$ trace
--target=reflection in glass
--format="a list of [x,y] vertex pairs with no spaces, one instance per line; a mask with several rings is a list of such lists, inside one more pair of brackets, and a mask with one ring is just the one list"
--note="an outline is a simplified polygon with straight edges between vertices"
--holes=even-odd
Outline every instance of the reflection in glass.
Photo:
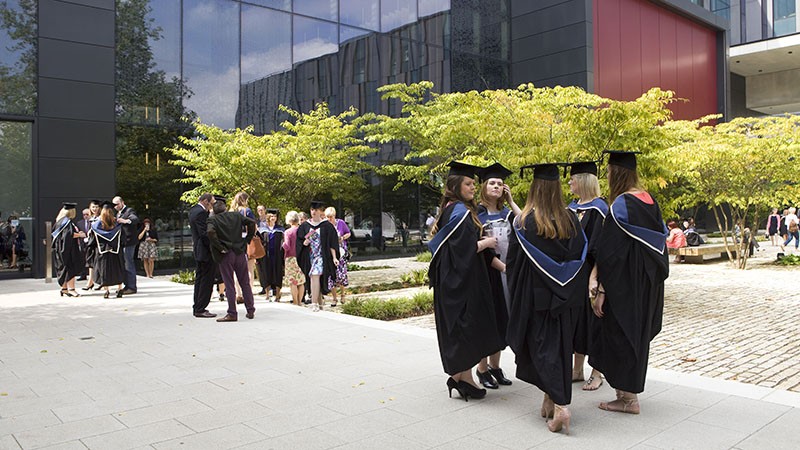
[[13,273],[25,272],[30,273],[33,237],[32,204],[33,197],[32,192],[31,164],[32,142],[31,124],[26,122],[0,122],[0,177],[3,181],[3,189],[0,189],[0,242],[3,250],[0,254],[0,273],[7,272],[6,268],[14,264]]
[[37,4],[36,0],[3,0],[0,12],[0,112],[28,115],[35,113],[36,105],[36,75],[37,53],[36,49],[37,33],[36,18]]
[[338,52],[338,44],[337,25],[329,23],[297,16],[294,16],[293,45],[293,62],[296,63],[308,60],[326,54]]
[[336,21],[338,17],[338,9],[337,0],[296,0],[294,3],[294,12],[310,16]]
[[341,23],[358,27],[379,31],[379,0],[342,0],[340,4]]
[[164,72],[167,78],[180,77],[180,0],[149,0],[150,10],[146,18],[153,21],[148,25],[155,32],[148,36],[148,43],[152,51],[155,68]]
[[245,84],[272,74],[285,71],[291,69],[291,18],[289,14],[243,4],[241,14],[242,23],[241,62],[241,82]]
[[186,107],[194,112],[203,122],[216,125],[223,128],[233,128],[238,99],[239,81],[239,3],[222,0],[184,0],[184,36],[183,64],[185,80],[193,94],[185,100]]
[[381,31],[386,32],[417,20],[417,0],[381,0]]
[[450,0],[420,0],[418,3],[419,11],[418,13],[419,17],[423,17],[437,13],[443,11],[450,9]]
[[796,5],[795,0],[773,0],[774,33],[774,36],[781,36],[794,33],[797,29]]
[[354,28],[341,25],[339,32],[339,44],[345,43],[353,39],[373,33],[372,31]]
[[[247,0],[247,2],[255,4],[269,7],[279,9],[286,11],[291,11],[291,0]],[[304,1],[300,0],[298,1]]]
[[508,60],[509,41],[510,37],[508,0],[485,0],[451,10],[452,36],[452,49],[492,58]]

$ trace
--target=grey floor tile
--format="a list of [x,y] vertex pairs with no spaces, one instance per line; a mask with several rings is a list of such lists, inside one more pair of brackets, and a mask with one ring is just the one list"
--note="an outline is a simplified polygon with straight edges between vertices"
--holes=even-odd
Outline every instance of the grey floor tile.
[[19,450],[22,448],[18,444],[13,435],[0,435],[0,450]]
[[314,428],[309,428],[274,438],[266,442],[264,447],[260,447],[256,445],[250,447],[254,449],[259,448],[292,449],[298,449],[311,450],[335,448],[346,444],[346,442],[321,430]]
[[800,448],[800,434],[798,434],[798,427],[800,424],[800,410],[796,409],[792,409],[757,431],[736,445],[737,448],[751,450],[763,449],[767,448],[772,450],[787,449],[787,450]]
[[8,418],[0,419],[0,436],[16,433],[32,429],[56,425],[62,422],[50,411],[42,411],[44,412],[32,413]]
[[201,432],[224,427],[245,422],[257,418],[266,416],[272,414],[272,410],[255,402],[227,405],[221,408],[178,418],[177,420],[197,432]]
[[203,412],[210,411],[210,407],[194,399],[187,399],[168,403],[164,403],[132,410],[124,411],[114,414],[114,417],[128,427],[137,427],[146,424],[160,422],[166,420],[195,414]]
[[182,437],[159,443],[153,444],[153,447],[160,450],[175,449],[203,449],[214,450],[234,448],[265,440],[266,436],[242,424],[237,424],[226,427]]
[[103,449],[114,450],[125,450],[132,449],[184,436],[192,435],[196,432],[173,420],[162,421],[145,425],[121,430],[84,439],[81,440],[87,447],[93,450],[99,450]]
[[642,442],[643,444],[663,449],[694,449],[703,450],[726,449],[731,448],[748,435],[743,432],[739,432],[729,429],[691,421],[685,421]]
[[698,413],[692,417],[693,421],[725,428],[742,433],[753,433],[788,411],[790,407],[766,402],[736,397],[729,397]]
[[418,421],[419,420],[394,411],[385,409],[376,410],[354,417],[348,417],[322,425],[317,426],[316,428],[341,439],[346,442],[351,442],[361,440],[365,438],[386,433]]
[[321,406],[314,405],[308,407],[298,408],[290,410],[284,410],[280,412],[245,422],[248,426],[267,436],[274,437],[292,433],[330,423],[346,417],[344,415]]
[[118,430],[125,428],[124,425],[109,415],[106,415],[58,425],[30,430],[15,434],[15,437],[20,444],[24,449],[43,447],[98,435]]

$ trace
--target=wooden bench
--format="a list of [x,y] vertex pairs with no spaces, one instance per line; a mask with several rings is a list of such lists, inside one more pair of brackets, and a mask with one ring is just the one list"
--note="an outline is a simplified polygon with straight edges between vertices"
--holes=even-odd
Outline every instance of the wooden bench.
[[[728,258],[724,243],[718,243],[716,244],[705,244],[698,246],[689,246],[676,249],[669,249],[669,254],[683,256],[686,263],[703,263],[705,255],[718,255],[722,258]],[[736,251],[731,243],[731,252],[734,257],[736,252]]]

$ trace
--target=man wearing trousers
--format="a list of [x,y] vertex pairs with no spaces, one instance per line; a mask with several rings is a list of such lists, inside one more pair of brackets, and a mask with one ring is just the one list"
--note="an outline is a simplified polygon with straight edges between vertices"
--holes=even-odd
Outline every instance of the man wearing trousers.
[[115,196],[112,201],[117,212],[117,223],[121,224],[122,230],[122,243],[124,247],[124,263],[126,274],[124,288],[122,292],[123,296],[137,293],[136,269],[134,257],[138,242],[138,231],[139,219],[136,212],[133,208],[126,206],[124,200],[119,196]]
[[[239,281],[241,288],[248,319],[253,319],[255,311],[253,294],[250,283],[250,275],[247,262],[247,246],[255,234],[256,226],[255,221],[237,212],[226,212],[225,202],[217,199],[213,208],[214,215],[208,221],[208,235],[211,243],[212,257],[219,265],[221,275],[225,284],[228,309],[226,316],[216,319],[219,322],[233,322],[238,320],[236,297],[236,285],[234,281],[234,272]],[[245,228],[247,233],[242,233]]]
[[212,293],[216,264],[212,259],[209,239],[207,231],[209,212],[213,203],[213,195],[204,192],[199,198],[198,203],[189,210],[189,221],[192,237],[194,258],[196,262],[193,313],[194,317],[203,318],[212,318],[217,316],[207,310]]

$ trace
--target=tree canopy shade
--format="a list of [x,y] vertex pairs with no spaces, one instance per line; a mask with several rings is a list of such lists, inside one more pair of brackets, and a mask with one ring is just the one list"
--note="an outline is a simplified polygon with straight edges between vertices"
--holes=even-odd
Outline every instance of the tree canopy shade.
[[[402,117],[376,116],[370,124],[364,126],[367,141],[377,143],[400,141],[407,143],[410,149],[404,160],[380,167],[382,173],[395,175],[402,181],[439,185],[450,160],[464,160],[478,165],[498,161],[507,167],[514,168],[533,163],[599,159],[606,148],[643,151],[640,169],[647,186],[655,191],[666,184],[666,174],[659,162],[658,154],[671,145],[670,134],[660,124],[670,119],[671,112],[666,106],[676,100],[671,92],[653,88],[634,101],[617,101],[588,93],[577,87],[538,88],[528,83],[512,89],[439,94],[432,92],[433,83],[424,81],[413,85],[395,84],[379,88],[384,100],[395,99],[403,102]],[[511,176],[509,183],[515,193],[527,192],[527,184]]]
[[712,210],[726,243],[732,242],[728,252],[736,251],[736,265],[745,269],[748,254],[742,248],[748,243],[733,231],[737,227],[743,231],[749,223],[757,225],[753,230],[753,237],[760,222],[757,214],[766,207],[784,204],[795,204],[800,198],[800,190],[798,186],[796,161],[800,160],[800,117],[787,115],[781,117],[739,118],[713,126],[699,126],[700,122],[676,122],[670,125],[674,132],[684,141],[669,150],[668,160],[675,169],[675,181],[668,187],[676,194],[673,200],[676,207],[691,207],[705,202]]
[[375,150],[364,143],[359,136],[358,125],[350,120],[357,115],[357,110],[350,109],[338,115],[331,115],[327,105],[321,104],[307,114],[282,107],[294,120],[282,123],[284,129],[264,136],[254,136],[252,126],[245,129],[225,130],[196,121],[197,138],[182,137],[180,144],[168,149],[176,157],[171,163],[180,167],[185,176],[177,181],[195,186],[192,190],[183,193],[182,199],[193,203],[202,192],[207,192],[230,195],[239,191],[246,191],[253,200],[253,205],[262,204],[283,210],[300,207],[305,210],[311,199],[322,197],[337,200],[353,201],[363,194],[364,181],[358,172],[373,168],[362,159]]

